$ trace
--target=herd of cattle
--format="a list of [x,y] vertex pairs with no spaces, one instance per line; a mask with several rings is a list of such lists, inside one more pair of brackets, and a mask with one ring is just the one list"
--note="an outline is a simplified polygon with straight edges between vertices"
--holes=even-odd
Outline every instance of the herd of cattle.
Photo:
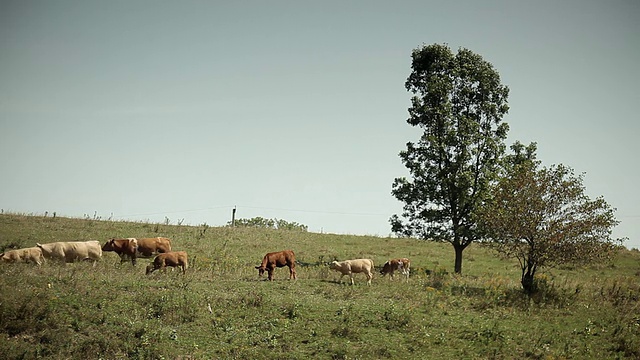
[[[184,251],[172,251],[171,240],[163,237],[155,238],[125,238],[108,240],[102,247],[98,241],[57,242],[44,244],[39,243],[34,247],[6,251],[0,254],[0,261],[5,262],[32,262],[40,266],[46,259],[69,263],[79,261],[92,261],[94,266],[102,256],[103,251],[114,252],[120,256],[122,262],[130,260],[135,267],[138,258],[155,258],[146,268],[146,275],[156,270],[168,267],[180,267],[184,275],[188,267],[188,254]],[[295,253],[291,250],[267,253],[263,258],[261,265],[256,267],[259,272],[259,276],[263,276],[264,272],[268,272],[268,280],[273,280],[273,273],[276,268],[287,266],[290,274],[289,279],[297,280]],[[367,279],[367,284],[371,284],[374,268],[373,259],[354,259],[353,260],[335,261],[329,264],[329,268],[340,273],[339,283],[345,275],[349,276],[351,284],[354,284],[353,274],[364,273]],[[387,261],[379,272],[384,276],[388,273],[393,280],[395,271],[399,272],[408,280],[410,272],[410,260],[406,258],[399,258]]]
[[[290,274],[289,279],[297,279],[295,267],[296,262],[293,250],[285,250],[283,251],[268,253],[264,256],[260,266],[256,266],[259,272],[259,276],[263,275],[266,270],[268,273],[268,280],[272,280],[274,268],[288,266]],[[349,276],[351,284],[354,285],[354,274],[360,273],[364,273],[367,279],[367,284],[370,285],[373,277],[374,264],[372,259],[352,259],[354,260],[334,261],[328,265],[330,269],[341,273],[339,283],[345,275]],[[392,280],[395,272],[398,271],[408,280],[410,272],[410,260],[406,258],[390,259],[385,263],[380,271],[382,276],[388,274]]]

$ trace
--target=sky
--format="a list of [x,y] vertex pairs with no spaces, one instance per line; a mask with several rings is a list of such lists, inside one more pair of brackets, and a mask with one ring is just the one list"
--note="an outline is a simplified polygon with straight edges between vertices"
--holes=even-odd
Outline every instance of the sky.
[[510,112],[502,119],[511,126],[507,143],[537,141],[539,158],[545,166],[562,163],[583,174],[586,191],[591,198],[602,196],[615,208],[619,223],[612,236],[628,238],[625,246],[640,248],[639,141],[640,65],[640,2],[632,0],[505,1],[177,1],[147,0],[16,1],[0,0],[0,207],[2,211],[93,218],[221,226],[230,221],[233,207],[238,218],[275,218],[305,224],[312,232],[390,236],[389,217],[402,212],[402,204],[391,195],[392,180],[408,174],[397,155],[409,141],[418,141],[421,132],[406,123],[411,95],[403,86],[411,70],[411,50],[431,43],[448,44],[453,50],[465,47],[492,63],[509,89]]

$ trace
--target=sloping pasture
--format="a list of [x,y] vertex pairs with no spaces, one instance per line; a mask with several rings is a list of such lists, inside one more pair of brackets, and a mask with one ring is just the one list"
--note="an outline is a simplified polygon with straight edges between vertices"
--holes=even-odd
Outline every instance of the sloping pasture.
[[[498,257],[476,243],[464,251],[463,276],[452,275],[453,251],[450,245],[417,240],[250,229],[103,221],[0,214],[0,248],[33,246],[37,242],[93,239],[103,242],[112,237],[144,237],[165,236],[172,239],[174,249],[188,251],[192,265],[184,277],[178,270],[144,276],[145,259],[136,266],[121,262],[114,253],[106,253],[94,268],[88,262],[65,265],[48,262],[40,268],[30,264],[0,264],[0,352],[6,359],[212,359],[285,359],[428,358],[501,359],[523,358],[540,359],[571,358],[597,359],[640,358],[640,253],[622,249],[613,263],[583,268],[564,268],[543,273],[543,290],[530,299],[520,292],[518,264]],[[372,286],[366,286],[363,274],[355,276],[356,286],[336,283],[339,274],[328,271],[327,261],[364,257],[372,258],[379,268],[389,257],[411,257],[413,270],[409,282],[375,276]],[[289,281],[287,268],[277,269],[273,283],[258,278],[256,267],[266,252],[293,248],[298,258],[298,281]]]

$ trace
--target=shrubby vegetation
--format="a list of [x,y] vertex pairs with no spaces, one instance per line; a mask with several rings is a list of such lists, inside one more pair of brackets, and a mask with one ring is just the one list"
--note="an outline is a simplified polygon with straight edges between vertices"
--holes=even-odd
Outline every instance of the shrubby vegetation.
[[[295,222],[291,222],[281,219],[268,219],[260,217],[253,217],[255,218],[243,219],[245,218],[235,219],[235,227],[251,227],[255,228],[276,229],[282,230],[303,231],[305,232],[308,231],[308,226]],[[227,226],[233,226],[231,221],[227,223]]]

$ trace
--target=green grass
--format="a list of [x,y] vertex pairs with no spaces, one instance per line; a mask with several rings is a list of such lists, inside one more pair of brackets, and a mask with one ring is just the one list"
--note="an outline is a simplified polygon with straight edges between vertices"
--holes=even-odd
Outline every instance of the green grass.
[[[564,268],[544,273],[540,280],[543,290],[531,299],[522,293],[519,282],[520,274],[517,263],[498,258],[477,243],[465,250],[462,276],[452,275],[453,249],[449,244],[403,239],[306,233],[272,230],[198,227],[0,214],[0,248],[33,246],[37,242],[95,239],[103,242],[112,237],[140,237],[165,236],[172,239],[174,249],[189,252],[191,266],[184,277],[178,270],[144,276],[147,260],[141,260],[136,268],[107,252],[95,268],[89,262],[64,265],[48,262],[40,267],[29,264],[0,264],[0,353],[6,359],[212,359],[354,359],[358,358],[523,359],[635,359],[640,357],[640,252],[621,250],[614,262],[585,268]],[[325,262],[369,256],[379,268],[389,257],[411,257],[413,270],[408,283],[375,276],[371,286],[366,286],[363,274],[356,275],[355,286],[337,283],[338,274],[328,270]],[[298,257],[298,281],[289,281],[287,268],[276,269],[274,282],[260,281],[254,268],[266,252],[292,248]]]

